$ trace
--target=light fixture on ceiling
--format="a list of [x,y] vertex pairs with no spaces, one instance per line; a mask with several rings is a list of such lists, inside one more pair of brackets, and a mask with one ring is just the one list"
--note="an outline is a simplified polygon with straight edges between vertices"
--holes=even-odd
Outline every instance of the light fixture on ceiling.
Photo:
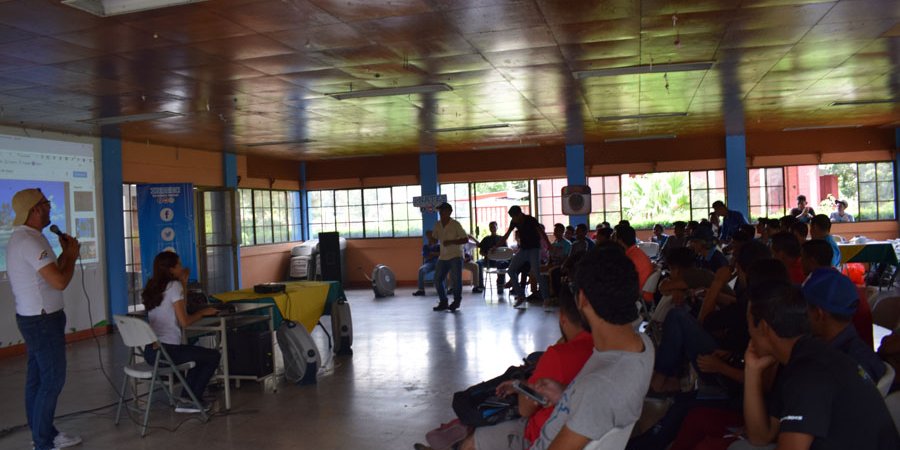
[[472,150],[491,150],[514,149],[533,148],[542,146],[540,143],[512,143],[510,144],[501,144],[491,145],[477,146],[472,148]]
[[365,154],[363,155],[350,155],[332,156],[320,157],[317,159],[324,160],[339,160],[348,159],[369,158],[385,156],[382,154]]
[[673,117],[683,117],[689,114],[686,112],[671,112],[667,113],[653,113],[632,115],[610,116],[602,116],[595,118],[599,122],[639,119],[651,119]]
[[605,143],[626,142],[636,141],[651,140],[655,140],[674,139],[678,136],[674,134],[666,134],[664,135],[657,135],[637,136],[633,137],[613,138],[605,139],[604,141]]
[[496,124],[491,124],[470,126],[460,127],[442,128],[427,130],[430,132],[444,132],[467,131],[474,131],[487,129],[504,128],[510,127],[510,123],[500,123]]
[[76,8],[101,17],[105,17],[132,13],[136,12],[190,4],[203,2],[207,0],[63,0],[62,4]]
[[335,93],[326,93],[326,95],[338,100],[376,97],[440,92],[449,91],[453,91],[452,87],[446,84],[440,83],[436,84],[421,85],[401,87],[381,88],[366,90]]
[[837,101],[831,103],[830,106],[855,106],[875,104],[887,104],[896,103],[900,102],[900,99],[870,99],[868,100],[859,100]]
[[310,143],[316,141],[309,139],[301,139],[297,140],[275,141],[253,143],[245,144],[246,147],[262,147],[266,146],[287,145],[292,145]]
[[628,75],[634,75],[658,73],[666,73],[690,71],[705,71],[711,69],[715,63],[714,61],[708,61],[704,62],[683,63],[663,64],[656,64],[614,68],[574,71],[573,74],[576,79],[582,79],[594,77],[606,77]]
[[787,132],[792,131],[820,130],[829,129],[855,128],[859,128],[863,125],[829,125],[811,126],[789,127],[782,130]]
[[169,111],[162,111],[158,112],[127,115],[104,117],[91,119],[79,120],[78,122],[86,123],[100,126],[104,126],[136,122],[149,121],[173,117],[179,117],[184,115],[182,114]]

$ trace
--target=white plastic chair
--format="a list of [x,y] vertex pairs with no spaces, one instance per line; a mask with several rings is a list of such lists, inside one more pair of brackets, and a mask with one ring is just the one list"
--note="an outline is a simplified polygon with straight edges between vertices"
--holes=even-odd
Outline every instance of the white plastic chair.
[[878,380],[876,385],[883,398],[887,396],[895,378],[896,373],[892,365],[886,362],[885,363],[886,371],[882,377]]
[[642,287],[642,291],[648,293],[655,294],[656,293],[661,275],[661,271],[659,269],[655,269],[647,279]]
[[660,247],[659,243],[653,242],[642,242],[636,245],[650,258],[654,258],[658,255]]
[[[498,247],[491,250],[487,255],[486,260],[496,263],[509,262],[513,257],[515,253],[514,249],[507,247]],[[494,274],[498,275],[505,274],[508,272],[508,264],[503,267],[497,267],[498,263],[493,267],[486,263],[485,268],[485,275]],[[482,282],[488,290],[490,288],[483,278]]]
[[896,429],[900,429],[900,391],[891,394],[885,397],[885,402],[895,425]]
[[630,437],[635,423],[633,423],[623,428],[614,428],[608,432],[598,440],[592,441],[584,447],[584,450],[624,450]]
[[[129,377],[138,380],[150,380],[150,384],[142,426],[141,437],[145,436],[148,428],[150,407],[152,403],[153,393],[157,386],[157,381],[162,376],[175,376],[189,395],[193,403],[200,411],[201,417],[204,422],[208,420],[208,416],[200,402],[187,384],[180,371],[186,371],[194,367],[195,363],[191,361],[176,365],[159,341],[157,336],[148,323],[138,318],[119,315],[114,315],[114,321],[125,345],[132,348],[132,354],[143,354],[145,346],[151,344],[158,344],[157,356],[153,365],[143,362],[132,362],[123,368],[126,378],[123,382],[117,409],[115,424],[118,425],[125,400],[125,391]],[[170,403],[174,403],[172,393],[163,386],[163,390],[169,398]],[[134,391],[132,400],[137,406],[137,395]]]

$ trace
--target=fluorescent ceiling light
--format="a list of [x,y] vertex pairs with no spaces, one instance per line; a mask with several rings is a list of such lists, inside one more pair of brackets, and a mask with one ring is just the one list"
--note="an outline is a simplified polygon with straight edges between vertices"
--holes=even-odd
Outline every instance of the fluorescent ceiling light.
[[822,125],[820,126],[808,126],[794,127],[784,128],[783,131],[796,131],[813,130],[830,129],[853,128],[859,128],[863,125]]
[[880,104],[887,104],[900,102],[900,100],[896,99],[871,99],[869,100],[858,100],[840,101],[836,101],[830,104],[830,106],[855,106],[859,105]]
[[385,88],[337,93],[327,93],[326,95],[339,100],[387,96],[405,95],[412,94],[429,93],[447,91],[452,91],[452,87],[446,84],[435,84],[400,87]]
[[92,119],[80,120],[78,122],[86,123],[101,126],[145,121],[149,121],[173,117],[178,117],[183,116],[183,114],[167,111],[163,111],[159,112],[147,113],[128,115],[105,117]]
[[101,17],[125,14],[180,5],[184,5],[203,2],[207,0],[63,0],[61,3]]
[[298,140],[276,141],[253,143],[245,144],[246,147],[255,147],[272,146],[279,145],[302,144],[314,142],[314,141],[310,139],[302,139]]
[[675,139],[678,136],[674,134],[668,134],[666,135],[653,135],[630,137],[605,139],[604,141],[605,143],[624,142],[650,140]]
[[506,123],[501,123],[497,124],[493,124],[470,126],[462,127],[442,128],[429,130],[427,131],[434,132],[443,132],[466,131],[473,131],[487,129],[503,128],[510,127],[510,124]]
[[681,72],[686,71],[703,71],[711,69],[714,64],[713,60],[705,62],[665,64],[654,65],[656,64],[616,68],[590,70],[576,71],[572,74],[578,79],[583,79],[593,77],[604,77],[641,74]]
[[631,115],[613,116],[601,116],[596,118],[596,120],[601,122],[608,121],[615,121],[637,119],[650,119],[672,117],[683,117],[689,114],[686,112],[674,112],[670,113],[655,113]]
[[540,143],[513,143],[511,144],[501,144],[493,145],[477,146],[472,148],[472,150],[489,150],[512,149],[533,148],[542,146]]

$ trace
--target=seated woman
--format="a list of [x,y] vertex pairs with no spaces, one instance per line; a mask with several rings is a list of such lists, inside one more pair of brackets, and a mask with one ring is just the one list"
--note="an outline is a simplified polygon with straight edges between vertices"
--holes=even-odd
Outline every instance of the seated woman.
[[[142,293],[143,303],[148,313],[149,324],[156,334],[160,342],[175,364],[194,361],[195,367],[188,371],[186,382],[197,398],[202,400],[203,393],[209,381],[219,366],[221,356],[218,350],[189,345],[182,345],[182,329],[206,316],[216,315],[217,310],[213,308],[205,308],[192,314],[187,313],[185,297],[189,269],[182,267],[179,256],[175,252],[163,251],[154,258],[153,273]],[[182,390],[181,397],[176,406],[176,412],[187,413],[200,413],[191,400],[187,390]],[[153,345],[147,345],[144,353],[145,359],[152,365],[155,361],[159,350]]]

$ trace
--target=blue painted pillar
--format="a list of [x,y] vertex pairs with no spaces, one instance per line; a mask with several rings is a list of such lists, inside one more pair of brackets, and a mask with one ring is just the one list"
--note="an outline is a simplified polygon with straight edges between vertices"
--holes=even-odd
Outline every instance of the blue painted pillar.
[[103,222],[104,238],[105,267],[110,319],[115,315],[126,314],[128,310],[128,293],[124,239],[123,199],[122,152],[121,140],[117,138],[101,138],[102,191],[104,218]]
[[[241,223],[240,218],[238,192],[238,178],[237,155],[226,151],[223,154],[223,186],[234,190],[235,200],[235,236],[239,239],[241,235]],[[235,246],[235,254],[236,268],[235,272],[237,277],[234,284],[236,289],[241,289],[241,259],[240,252],[241,248],[239,244]]]
[[[568,185],[582,185],[586,184],[584,144],[574,144],[572,145],[566,145],[566,163],[567,179]],[[573,226],[580,224],[588,224],[588,215],[574,215],[569,217],[569,224]],[[561,195],[558,192],[553,195]]]
[[302,240],[306,241],[310,239],[310,233],[308,209],[308,190],[306,185],[307,179],[307,164],[305,161],[300,164],[300,189],[302,236]]
[[748,172],[746,160],[746,139],[745,135],[728,135],[726,138],[726,189],[727,205],[728,209],[739,211],[750,221],[748,203],[749,188],[748,181]]
[[[420,169],[421,196],[434,195],[439,194],[437,162],[437,153],[426,153],[420,155],[420,159],[419,163]],[[433,229],[437,219],[437,213],[422,212],[423,242],[427,241],[424,235],[425,231]]]

